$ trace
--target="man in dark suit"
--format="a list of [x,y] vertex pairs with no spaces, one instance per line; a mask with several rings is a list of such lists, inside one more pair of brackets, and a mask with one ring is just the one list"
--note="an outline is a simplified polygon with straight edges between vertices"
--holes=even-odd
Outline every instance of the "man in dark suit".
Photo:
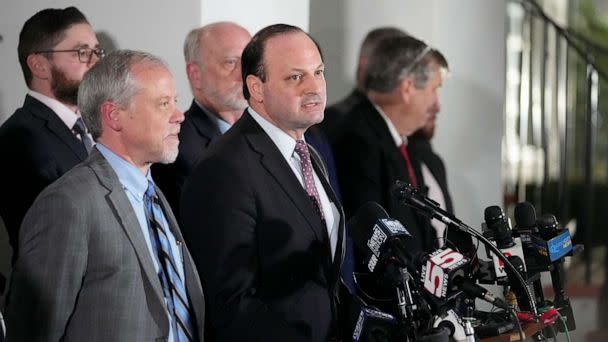
[[8,341],[153,341],[186,342],[203,340],[204,300],[201,285],[192,258],[182,242],[180,230],[165,198],[152,181],[149,170],[152,162],[170,163],[176,158],[178,150],[178,133],[184,115],[176,109],[176,93],[172,76],[163,61],[147,53],[121,50],[111,53],[85,75],[78,96],[78,104],[91,133],[98,143],[87,160],[74,168],[43,191],[24,218],[19,242],[20,252],[13,273],[6,316]]
[[243,92],[250,106],[236,124],[213,144],[187,180],[181,202],[184,235],[203,279],[210,306],[209,315],[219,341],[300,341],[317,342],[338,340],[338,295],[340,267],[344,249],[344,219],[340,205],[327,180],[322,159],[302,140],[306,129],[322,120],[326,99],[324,65],[318,48],[312,39],[299,28],[282,24],[265,27],[254,36],[243,52],[242,58]]
[[185,119],[180,132],[179,154],[174,164],[155,164],[152,168],[155,181],[165,194],[175,213],[179,214],[179,200],[185,180],[202,154],[206,151],[210,143],[224,133],[239,119],[247,105],[242,93],[241,64],[240,60],[243,49],[252,37],[247,30],[237,24],[229,22],[217,22],[190,31],[184,42],[184,53],[186,64],[186,72],[194,99],[189,110],[185,112]]
[[387,26],[388,27],[379,27],[372,30],[367,33],[360,47],[356,73],[356,86],[347,97],[332,105],[326,108],[324,121],[319,125],[328,136],[332,136],[339,126],[342,119],[348,113],[356,106],[365,100],[366,97],[364,87],[365,71],[367,67],[369,56],[379,42],[386,38],[406,35],[406,33],[399,28]]
[[354,215],[359,207],[369,201],[375,201],[385,208],[390,216],[401,221],[413,236],[408,242],[411,253],[433,250],[434,236],[428,220],[419,215],[412,209],[399,203],[391,194],[390,190],[396,180],[407,181],[418,187],[423,187],[423,181],[418,160],[410,156],[406,147],[407,137],[425,124],[430,116],[439,106],[437,91],[441,84],[442,78],[440,67],[432,57],[434,51],[421,41],[409,36],[398,36],[382,40],[371,54],[366,71],[365,82],[368,98],[351,110],[333,142],[339,178],[343,194],[345,210],[348,216]]
[[[79,84],[85,72],[91,68],[103,54],[93,30],[82,13],[74,7],[63,9],[46,9],[39,12],[26,21],[20,33],[18,50],[19,60],[29,90],[24,103],[0,128],[0,155],[2,155],[4,167],[0,168],[0,214],[8,231],[9,241],[13,249],[13,262],[17,254],[18,229],[27,210],[42,190],[78,163],[85,159],[92,144],[80,117],[76,103]],[[16,186],[19,190],[8,192]]]

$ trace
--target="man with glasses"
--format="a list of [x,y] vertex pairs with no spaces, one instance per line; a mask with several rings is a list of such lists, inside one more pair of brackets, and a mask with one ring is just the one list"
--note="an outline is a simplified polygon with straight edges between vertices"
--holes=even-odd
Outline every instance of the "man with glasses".
[[[0,128],[0,151],[4,167],[0,168],[0,213],[7,229],[10,243],[13,248],[13,262],[16,258],[18,231],[24,215],[37,196],[44,188],[87,157],[93,143],[77,109],[77,92],[83,76],[104,54],[92,28],[83,14],[75,6],[62,9],[43,9],[26,21],[20,33],[18,47],[18,58],[29,90],[22,105]],[[18,191],[7,192],[16,186]]]
[[[391,217],[400,220],[412,235],[406,242],[409,251],[414,255],[419,252],[428,252],[433,250],[435,236],[428,219],[418,214],[412,209],[401,204],[391,194],[391,188],[397,180],[408,182],[421,189],[424,185],[419,163],[415,156],[408,154],[407,137],[426,124],[432,114],[439,110],[438,88],[442,85],[442,69],[435,58],[436,51],[421,41],[410,36],[395,36],[380,41],[369,57],[364,85],[367,96],[346,115],[347,119],[341,124],[333,141],[333,145],[346,214],[352,217],[365,202],[374,201],[383,206]],[[394,296],[394,290],[389,290],[376,292],[376,297],[390,301]],[[362,261],[363,256],[355,254],[355,260]],[[371,284],[370,288],[374,290],[378,288],[377,284]],[[363,261],[355,264],[364,265]],[[381,306],[383,302],[375,303]]]

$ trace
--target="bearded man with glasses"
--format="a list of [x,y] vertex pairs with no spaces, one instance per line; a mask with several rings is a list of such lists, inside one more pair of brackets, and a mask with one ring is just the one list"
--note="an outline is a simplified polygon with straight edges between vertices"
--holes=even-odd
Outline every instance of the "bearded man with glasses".
[[[77,92],[83,76],[104,54],[91,26],[83,14],[75,6],[62,9],[43,9],[26,21],[20,33],[18,47],[18,58],[29,90],[22,105],[0,128],[0,151],[4,166],[0,170],[0,213],[9,234],[9,240],[13,250],[13,263],[16,259],[18,232],[22,219],[36,197],[43,189],[77,164],[86,159],[93,144],[91,137],[81,118],[77,105]],[[18,191],[7,191],[14,188],[16,183]]]

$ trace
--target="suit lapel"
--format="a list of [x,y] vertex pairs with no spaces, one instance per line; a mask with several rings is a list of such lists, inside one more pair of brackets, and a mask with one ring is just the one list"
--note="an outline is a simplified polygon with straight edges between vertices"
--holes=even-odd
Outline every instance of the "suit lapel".
[[212,121],[202,108],[193,100],[192,104],[188,111],[188,115],[191,117],[191,121],[195,128],[201,136],[205,137],[210,141],[217,137],[221,135],[216,123]]
[[263,166],[268,172],[271,177],[274,178],[294,204],[308,223],[318,240],[325,241],[327,236],[326,230],[314,208],[312,203],[306,192],[292,171],[287,162],[271,139],[265,132],[246,111],[241,119],[244,130],[245,136],[253,150],[261,156],[261,162]]
[[56,136],[60,140],[69,147],[80,160],[83,161],[88,157],[87,153],[84,147],[65,124],[52,110],[42,103],[29,95],[26,98],[24,106],[30,106],[33,114],[38,117],[46,121],[46,126],[50,132]]
[[[332,284],[339,278],[341,265],[344,258],[345,250],[345,216],[342,207],[328,181],[325,174],[322,169],[321,160],[318,160],[316,154],[314,158],[311,152],[311,158],[313,166],[331,202],[333,202],[339,212],[338,233],[335,255],[333,259],[331,270],[331,279],[330,283]],[[328,239],[328,245],[330,242],[328,237]]]
[[97,149],[93,149],[91,153],[89,164],[98,177],[101,184],[109,190],[107,197],[108,203],[113,209],[117,218],[131,243],[141,266],[144,274],[152,288],[155,295],[164,308],[165,306],[164,297],[160,283],[157,274],[150,256],[149,251],[138,220],[126,195],[115,173],[103,156]]

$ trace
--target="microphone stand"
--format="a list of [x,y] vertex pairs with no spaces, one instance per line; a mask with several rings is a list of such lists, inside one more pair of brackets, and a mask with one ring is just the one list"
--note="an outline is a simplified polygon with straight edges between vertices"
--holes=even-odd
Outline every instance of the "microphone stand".
[[523,286],[530,305],[531,310],[535,318],[538,319],[538,313],[535,301],[528,287],[526,282],[521,275],[504,254],[493,244],[479,232],[464,223],[446,211],[440,208],[439,204],[425,196],[419,195],[417,191],[408,183],[397,181],[394,188],[394,192],[401,203],[409,206],[430,217],[437,219],[446,224],[462,231],[474,237],[481,242],[496,254],[499,259],[504,263],[505,267],[509,268],[515,276],[517,281]]

